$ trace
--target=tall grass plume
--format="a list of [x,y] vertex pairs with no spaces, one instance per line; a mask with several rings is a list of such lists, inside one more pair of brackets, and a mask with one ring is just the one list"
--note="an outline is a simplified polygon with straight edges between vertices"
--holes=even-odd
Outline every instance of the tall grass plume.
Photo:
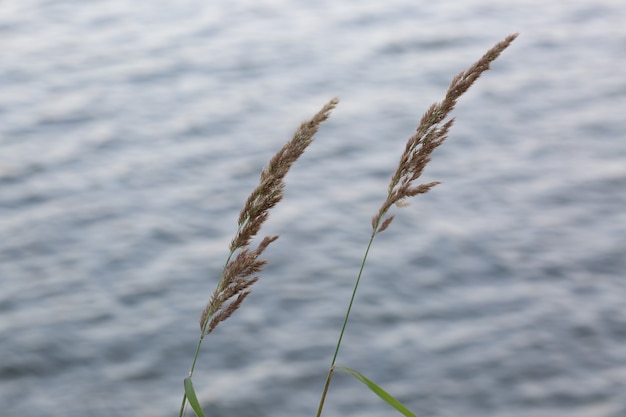
[[285,184],[284,179],[290,168],[300,157],[311,143],[320,126],[328,117],[338,103],[338,99],[334,98],[330,101],[310,120],[302,123],[293,136],[270,161],[269,165],[261,172],[259,184],[249,196],[239,215],[237,232],[230,245],[230,253],[223,269],[221,278],[201,316],[200,325],[203,337],[210,332],[221,322],[227,319],[241,304],[250,292],[249,288],[259,279],[255,274],[260,272],[267,261],[259,258],[264,250],[280,236],[265,236],[254,251],[250,249],[250,244],[268,218],[271,209],[282,200]]
[[394,219],[394,215],[387,215],[393,205],[402,207],[407,205],[406,199],[429,192],[439,181],[415,185],[415,181],[419,179],[427,165],[431,160],[431,153],[448,138],[448,133],[454,122],[450,115],[456,105],[458,100],[484,72],[490,68],[490,64],[514,41],[518,34],[511,34],[489,50],[477,61],[466,70],[455,76],[450,83],[444,99],[440,102],[432,104],[422,117],[415,132],[408,140],[397,167],[390,180],[387,197],[371,221],[372,230],[353,289],[323,389],[317,412],[317,417],[321,416],[329,386],[335,369],[339,369],[352,375],[365,384],[375,393],[397,410],[408,417],[415,417],[410,411],[384,390],[358,372],[349,368],[336,366],[337,358],[365,265],[374,240],[377,234],[387,229]]
[[185,391],[180,410],[179,416],[183,415],[188,399],[197,416],[203,415],[193,391],[192,378],[202,342],[205,336],[215,329],[217,325],[231,316],[241,305],[250,292],[250,288],[258,279],[257,275],[268,261],[260,258],[265,249],[280,236],[276,235],[264,237],[254,250],[249,246],[269,216],[270,210],[283,199],[284,179],[293,164],[297,161],[312,142],[320,126],[329,116],[338,103],[338,98],[333,98],[311,119],[302,123],[293,136],[273,157],[266,168],[261,172],[259,184],[248,197],[239,215],[237,231],[230,244],[230,251],[222,271],[221,277],[200,318],[200,335],[188,377],[185,380]]

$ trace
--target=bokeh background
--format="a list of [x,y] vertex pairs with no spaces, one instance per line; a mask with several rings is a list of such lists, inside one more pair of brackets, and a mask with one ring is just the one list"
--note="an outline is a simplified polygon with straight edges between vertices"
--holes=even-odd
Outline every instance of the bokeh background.
[[[405,143],[428,105],[442,98],[449,80],[509,33],[521,35],[460,102],[449,141],[436,151],[423,181],[440,180],[444,183],[399,211],[393,225],[375,241],[338,363],[360,370],[394,394],[420,417],[623,417],[626,413],[626,12],[624,1],[465,0],[305,1],[290,0],[176,1],[112,1],[25,0],[0,2],[0,415],[9,417],[176,416],[198,334],[198,318],[219,276],[240,208],[257,181],[260,170],[299,125],[335,95],[343,101],[289,175],[285,199],[275,211],[263,232],[282,236],[267,252],[268,266],[243,307],[206,340],[194,382],[208,416],[313,416],[353,283],[370,231],[370,220],[385,197],[387,183]],[[360,416],[396,415],[394,411],[351,377],[337,374],[332,383],[325,415]]]

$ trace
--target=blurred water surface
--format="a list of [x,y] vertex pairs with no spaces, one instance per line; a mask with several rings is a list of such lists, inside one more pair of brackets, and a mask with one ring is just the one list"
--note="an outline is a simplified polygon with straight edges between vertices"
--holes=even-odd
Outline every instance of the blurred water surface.
[[[351,1],[242,0],[214,2],[24,0],[0,3],[0,405],[2,417],[176,416],[198,333],[198,319],[219,274],[240,208],[266,162],[300,123],[336,94],[343,100],[310,149],[289,173],[286,195],[264,230],[282,236],[267,252],[270,263],[244,307],[207,339],[194,381],[206,411],[211,416],[313,416],[354,278],[369,235],[370,219],[384,199],[387,183],[405,143],[428,105],[441,98],[450,79],[507,34],[520,31],[522,35],[460,102],[450,140],[436,152],[424,178],[445,182],[398,213],[392,227],[375,243],[339,360],[378,381],[420,416],[619,417],[626,415],[626,118],[626,9],[621,1],[548,2],[535,0]],[[395,412],[350,377],[336,375],[327,402],[326,415],[361,416],[391,415]]]

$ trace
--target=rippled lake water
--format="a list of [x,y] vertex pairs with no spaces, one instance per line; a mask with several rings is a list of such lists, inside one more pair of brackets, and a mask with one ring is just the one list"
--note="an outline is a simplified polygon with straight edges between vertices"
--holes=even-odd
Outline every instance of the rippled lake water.
[[[299,124],[335,95],[343,101],[288,177],[285,197],[263,231],[282,236],[266,253],[270,262],[244,306],[207,339],[193,380],[208,416],[313,416],[346,305],[370,231],[370,219],[385,197],[387,183],[406,141],[429,104],[441,99],[450,79],[510,32],[522,34],[460,102],[449,141],[436,151],[424,178],[444,183],[398,212],[392,227],[375,241],[338,363],[358,369],[391,391],[420,417],[622,417],[626,415],[626,43],[626,9],[620,0],[567,2],[474,0],[464,1],[298,1],[162,2],[24,0],[0,3],[0,408],[2,417],[176,416],[198,333],[198,318],[218,278],[239,210],[267,161]],[[326,415],[363,416],[393,415],[394,411],[349,376],[335,375],[327,401]]]

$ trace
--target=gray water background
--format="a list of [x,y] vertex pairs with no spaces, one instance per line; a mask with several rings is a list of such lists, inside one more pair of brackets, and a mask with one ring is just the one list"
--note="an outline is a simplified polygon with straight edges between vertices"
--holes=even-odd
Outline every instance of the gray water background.
[[[449,141],[436,151],[423,181],[440,180],[444,183],[399,211],[393,225],[375,241],[338,362],[360,370],[394,394],[419,416],[626,417],[626,6],[622,0],[550,2],[542,0],[370,1],[59,1],[27,0],[0,2],[0,415],[9,417],[176,416],[198,334],[198,318],[219,275],[243,200],[256,184],[260,170],[299,125],[334,95],[343,99],[310,148],[289,174],[285,199],[273,213],[263,232],[282,236],[266,253],[270,263],[242,308],[206,340],[194,382],[209,416],[313,416],[353,282],[370,232],[370,220],[385,197],[387,183],[405,143],[428,104],[441,99],[450,79],[510,32],[522,34],[460,102]],[[355,380],[338,373],[332,383],[325,416],[377,416],[397,414]]]

